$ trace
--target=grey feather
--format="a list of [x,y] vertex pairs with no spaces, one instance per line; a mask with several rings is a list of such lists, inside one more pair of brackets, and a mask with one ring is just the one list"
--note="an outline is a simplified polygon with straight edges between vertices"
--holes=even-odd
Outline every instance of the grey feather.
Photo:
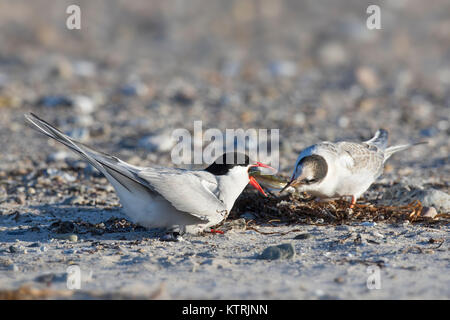
[[390,158],[394,153],[408,149],[414,146],[423,144],[427,144],[429,142],[423,141],[421,142],[417,142],[417,143],[401,145],[393,146],[387,148],[384,153],[384,162]]
[[[219,213],[223,214],[227,214],[227,209],[225,203],[218,198],[219,194],[218,184],[214,176],[208,172],[200,171],[189,171],[181,169],[173,169],[165,168],[164,170],[151,168],[146,168],[138,173],[139,177],[146,182],[146,184],[157,192],[172,204],[177,210],[189,213],[202,220],[209,220],[208,216]],[[190,194],[190,197],[180,197],[179,194]],[[194,190],[197,192],[190,192]]]

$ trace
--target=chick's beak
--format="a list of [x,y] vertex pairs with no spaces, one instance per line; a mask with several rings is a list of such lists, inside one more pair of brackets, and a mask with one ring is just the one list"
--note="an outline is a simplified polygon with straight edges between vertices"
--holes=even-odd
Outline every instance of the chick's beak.
[[279,195],[280,194],[290,186],[294,181],[295,180],[292,180],[290,181],[284,186],[282,190],[279,191]]
[[294,187],[295,186],[299,184],[299,179],[297,178],[295,178],[295,172],[292,176],[290,181],[283,187],[281,191],[279,191],[279,195],[280,194],[290,186]]

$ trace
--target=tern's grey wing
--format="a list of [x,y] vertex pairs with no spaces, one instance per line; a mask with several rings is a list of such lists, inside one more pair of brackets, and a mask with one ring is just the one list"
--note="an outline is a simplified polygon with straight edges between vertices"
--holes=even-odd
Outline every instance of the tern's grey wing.
[[338,147],[339,157],[341,164],[348,168],[352,173],[369,172],[376,176],[381,174],[383,169],[384,155],[382,151],[373,145],[361,144],[349,142],[340,142],[335,145]]
[[174,206],[178,210],[194,216],[202,220],[209,221],[218,214],[226,215],[226,204],[218,198],[218,187],[217,182],[213,175],[206,172],[198,171],[191,171],[179,169],[164,169],[146,168],[137,173],[138,177],[147,184],[150,189],[156,191]]

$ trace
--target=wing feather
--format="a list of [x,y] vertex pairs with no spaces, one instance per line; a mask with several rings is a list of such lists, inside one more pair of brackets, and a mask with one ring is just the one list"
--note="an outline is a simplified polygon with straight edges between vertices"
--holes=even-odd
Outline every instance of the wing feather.
[[141,181],[145,181],[149,188],[156,191],[174,206],[178,210],[192,215],[202,220],[209,220],[217,215],[217,213],[225,215],[227,211],[225,203],[218,198],[218,187],[214,177],[207,172],[195,171],[190,171],[179,169],[172,169],[156,170],[153,168],[146,168],[136,174]]

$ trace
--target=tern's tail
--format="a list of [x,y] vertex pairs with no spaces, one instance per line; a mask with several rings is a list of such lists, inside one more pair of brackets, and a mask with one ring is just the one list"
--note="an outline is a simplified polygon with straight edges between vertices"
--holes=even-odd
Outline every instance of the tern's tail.
[[106,176],[110,182],[116,181],[126,189],[129,190],[130,180],[139,183],[138,179],[133,174],[133,166],[129,165],[117,158],[95,150],[79,142],[72,139],[53,126],[38,117],[32,113],[25,116],[28,121],[36,127],[33,128],[63,144],[78,154]]
[[414,143],[412,144],[400,145],[388,147],[384,152],[384,161],[388,160],[394,153],[405,150],[417,145],[423,144],[427,144],[429,142],[423,141],[421,142]]
[[370,145],[373,145],[377,147],[382,150],[385,150],[387,146],[388,138],[388,131],[384,129],[380,128],[375,134],[374,137],[367,141],[364,142]]

